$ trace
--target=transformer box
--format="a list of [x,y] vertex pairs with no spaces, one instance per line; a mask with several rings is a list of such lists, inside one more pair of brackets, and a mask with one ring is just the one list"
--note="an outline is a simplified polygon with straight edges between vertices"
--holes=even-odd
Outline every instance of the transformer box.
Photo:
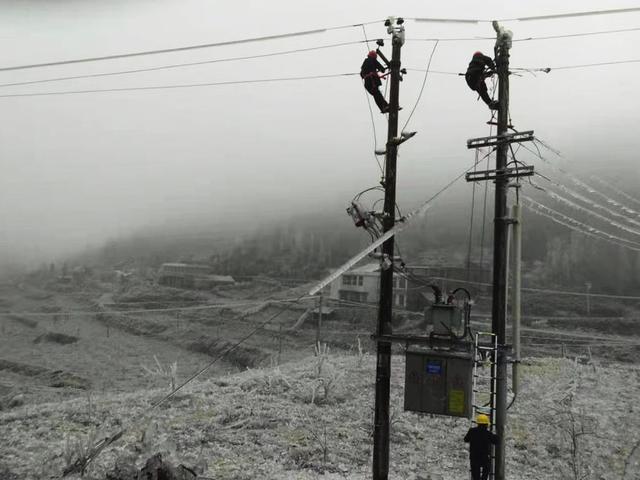
[[454,305],[446,304],[434,304],[425,311],[425,317],[427,324],[432,326],[432,330],[434,334],[443,335],[449,335],[453,334],[460,335],[464,333],[464,313],[462,309]]
[[419,349],[415,348],[406,351],[404,410],[427,413],[471,418],[472,414],[473,362],[472,353],[456,352],[447,350]]

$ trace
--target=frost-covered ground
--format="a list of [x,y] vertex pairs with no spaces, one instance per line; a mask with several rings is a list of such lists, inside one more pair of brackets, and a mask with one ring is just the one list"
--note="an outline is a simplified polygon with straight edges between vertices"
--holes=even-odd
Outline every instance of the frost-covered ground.
[[[84,399],[19,407],[0,413],[0,476],[4,479],[48,478],[63,471],[65,450],[76,451],[72,443],[85,438],[99,426],[102,434],[112,434],[133,419],[134,423],[122,439],[103,452],[85,476],[99,480],[118,463],[136,462],[139,468],[152,453],[161,452],[174,463],[182,463],[213,479],[278,479],[345,478],[362,479],[370,477],[372,416],[375,357],[368,355],[334,355],[330,353],[273,368],[252,370],[190,385],[153,413],[139,417],[145,409],[167,391],[147,390],[132,393],[108,394],[89,403]],[[565,359],[532,359],[524,362],[522,392],[509,412],[507,476],[514,479],[574,479],[574,467],[580,478],[620,480],[628,462],[626,479],[640,479],[634,457],[626,462],[634,445],[640,440],[640,369],[631,365],[584,366]],[[466,448],[462,439],[469,425],[467,420],[414,414],[402,410],[404,357],[393,357],[391,460],[391,479],[468,479]],[[571,432],[576,433],[577,445],[574,450]]]

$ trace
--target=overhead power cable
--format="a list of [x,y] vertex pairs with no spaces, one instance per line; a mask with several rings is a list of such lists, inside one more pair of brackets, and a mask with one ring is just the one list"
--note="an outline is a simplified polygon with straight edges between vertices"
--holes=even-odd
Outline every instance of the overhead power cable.
[[29,85],[61,81],[122,75],[156,71],[220,63],[264,58],[301,53],[318,50],[365,43],[365,41],[351,41],[304,48],[293,49],[253,55],[222,58],[195,62],[189,62],[156,66],[134,69],[123,70],[112,72],[105,72],[67,76],[16,82],[0,84],[0,87],[8,87]]
[[511,70],[539,71],[543,71],[547,73],[557,70],[564,70],[586,68],[590,68],[602,66],[639,63],[640,59],[628,59],[630,60],[625,60],[604,62],[574,65],[551,67],[544,67],[526,68],[522,67],[516,68],[512,68]]
[[524,206],[536,214],[546,217],[559,224],[588,236],[590,236],[635,251],[640,251],[640,244],[635,242],[631,242],[611,234],[604,232],[548,207],[528,197],[522,196],[525,201]]
[[631,32],[636,31],[640,31],[640,27],[632,27],[634,28],[618,29],[610,30],[594,31],[563,34],[533,37],[519,38],[514,38],[512,42],[521,42],[532,41],[545,40],[567,38],[580,37],[613,34]]
[[591,194],[599,196],[608,204],[616,207],[621,210],[624,214],[617,212],[606,206],[596,202],[578,193],[562,184],[555,182],[548,178],[544,178],[554,185],[578,200],[583,202],[614,217],[622,219],[636,226],[640,226],[640,221],[635,219],[640,219],[640,212],[633,209],[610,198],[605,194],[599,191],[593,187],[580,180],[573,174],[556,165],[542,155],[537,147],[537,143],[554,152],[557,156],[560,156],[559,152],[555,151],[539,139],[535,139],[536,151],[521,143],[521,147],[533,154],[547,164],[554,170],[559,172],[565,176],[569,181]]
[[425,72],[424,78],[422,83],[421,88],[416,101],[404,125],[401,130],[401,132],[405,130],[411,119],[415,111],[419,104],[426,85],[427,80],[429,73],[430,66],[437,48],[438,44],[438,40],[436,40],[434,44],[433,48],[429,57]]
[[[80,90],[66,90],[54,92],[42,92],[2,94],[0,98],[37,97],[60,95],[73,95],[91,93],[120,92],[150,90],[156,90],[180,88],[206,87],[224,85],[237,85],[249,83],[263,83],[296,80],[307,80],[359,75],[357,72],[295,77],[268,78],[249,80],[237,80],[218,82],[164,85],[156,85],[137,87],[103,88]],[[170,68],[177,68],[208,63],[214,63],[218,61],[229,61],[252,58],[260,58],[259,54],[247,57],[237,57],[225,59],[170,65],[121,71],[53,78],[1,84],[0,87],[6,87],[84,78],[118,75],[124,75],[130,73],[137,73]],[[639,63],[640,59],[580,65],[571,65],[562,67],[526,68],[515,68],[511,70],[541,71],[548,72],[552,70],[559,70],[577,68],[584,68],[626,63]],[[448,75],[463,76],[462,72],[452,72],[414,68],[407,68],[408,71],[427,73],[439,75]],[[305,49],[294,50],[264,55],[264,56],[283,55],[300,51]],[[361,43],[359,42],[348,42],[343,45],[351,43]],[[312,47],[316,49],[325,47]]]
[[633,202],[640,206],[640,200],[637,199],[620,189],[614,185],[596,176],[591,176],[591,179],[595,181],[600,183],[628,200]]
[[147,91],[173,89],[192,88],[230,85],[266,83],[289,81],[311,80],[343,77],[359,75],[358,71],[343,73],[293,77],[286,77],[228,81],[196,83],[192,84],[182,84],[160,85],[133,87],[75,90],[51,92],[19,93],[15,94],[1,94],[0,98],[34,97],[83,94],[116,92],[137,91]]
[[414,17],[409,19],[419,22],[444,23],[464,23],[468,24],[489,23],[496,21],[502,22],[509,21],[528,21],[547,20],[565,18],[589,16],[613,14],[634,13],[640,11],[640,7],[633,8],[607,9],[593,11],[571,12],[555,14],[508,18],[494,19],[472,19],[450,18],[446,18]]
[[[630,296],[599,293],[590,293],[565,290],[547,289],[531,287],[522,287],[521,290],[536,293],[543,293],[547,294],[589,297],[606,298],[621,300],[635,300],[640,301],[640,296]],[[458,283],[483,286],[492,287],[493,283],[484,282],[480,282],[453,278],[449,277],[429,276],[430,279],[437,280],[442,280],[454,283]],[[406,268],[410,269],[413,267],[409,266]]]
[[[540,72],[549,73],[556,70],[562,70],[597,67],[607,65],[627,64],[634,63],[640,63],[640,59],[630,59],[632,60],[627,60],[597,63],[551,67],[513,67],[509,69],[512,71]],[[447,75],[464,76],[463,72],[445,71],[431,70],[430,74]],[[407,71],[426,72],[426,69],[416,68],[407,68]]]
[[168,48],[162,49],[123,53],[119,54],[54,61],[32,64],[21,65],[5,67],[0,67],[0,72],[30,69],[36,68],[66,65],[127,58],[153,55],[188,51],[218,47],[237,45],[287,38],[311,35],[322,33],[327,31],[347,28],[358,27],[364,24],[378,23],[378,21],[338,26],[302,31],[257,37],[227,41]]
[[581,211],[610,225],[631,234],[640,236],[640,231],[629,227],[613,220],[590,209],[576,203],[552,191],[546,190],[545,191],[548,195],[555,200],[577,210]]
[[[512,40],[514,42],[521,42],[545,40],[566,38],[592,36],[612,34],[640,31],[640,27],[634,27],[632,28],[618,29],[594,31],[570,33],[544,36],[537,36],[518,38],[517,37]],[[428,42],[437,40],[441,42],[476,41],[491,41],[495,42],[495,37],[474,36],[474,37],[429,38],[408,38],[407,41],[413,41]]]

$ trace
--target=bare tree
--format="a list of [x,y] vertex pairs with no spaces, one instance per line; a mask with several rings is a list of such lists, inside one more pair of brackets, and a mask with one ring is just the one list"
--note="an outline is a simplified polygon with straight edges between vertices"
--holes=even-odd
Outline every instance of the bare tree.
[[574,406],[574,394],[570,393],[558,402],[558,406],[553,408],[551,421],[557,426],[565,440],[569,443],[569,452],[570,456],[569,463],[573,480],[583,480],[588,478],[589,472],[583,463],[583,437],[596,434],[596,419],[585,414],[585,412],[578,409]]

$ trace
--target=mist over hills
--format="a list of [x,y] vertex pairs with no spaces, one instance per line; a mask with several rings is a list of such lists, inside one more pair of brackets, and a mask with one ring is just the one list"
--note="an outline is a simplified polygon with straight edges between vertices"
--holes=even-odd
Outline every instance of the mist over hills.
[[[287,278],[314,279],[322,277],[329,269],[337,267],[369,243],[370,238],[364,230],[355,227],[344,209],[346,203],[328,208],[255,224],[237,222],[217,225],[185,224],[177,228],[158,226],[124,238],[110,240],[100,247],[69,258],[69,263],[129,268],[140,266],[157,268],[164,262],[176,261],[208,263],[221,273],[239,276],[264,275]],[[591,282],[594,290],[619,294],[635,294],[640,286],[640,256],[637,251],[583,235],[523,208],[523,257],[525,274],[529,284],[584,288],[584,282]],[[470,198],[459,194],[440,200],[421,218],[413,219],[410,227],[399,235],[396,242],[401,256],[407,264],[466,266],[470,255],[469,264],[477,267],[482,259],[485,268],[490,269],[493,231],[493,191],[488,191],[486,212],[478,199],[484,194],[481,186],[476,193],[477,197],[471,226]],[[559,204],[555,205],[542,191],[533,196],[577,219],[606,231],[612,230],[610,225],[598,224],[597,219],[584,212],[568,210]]]

